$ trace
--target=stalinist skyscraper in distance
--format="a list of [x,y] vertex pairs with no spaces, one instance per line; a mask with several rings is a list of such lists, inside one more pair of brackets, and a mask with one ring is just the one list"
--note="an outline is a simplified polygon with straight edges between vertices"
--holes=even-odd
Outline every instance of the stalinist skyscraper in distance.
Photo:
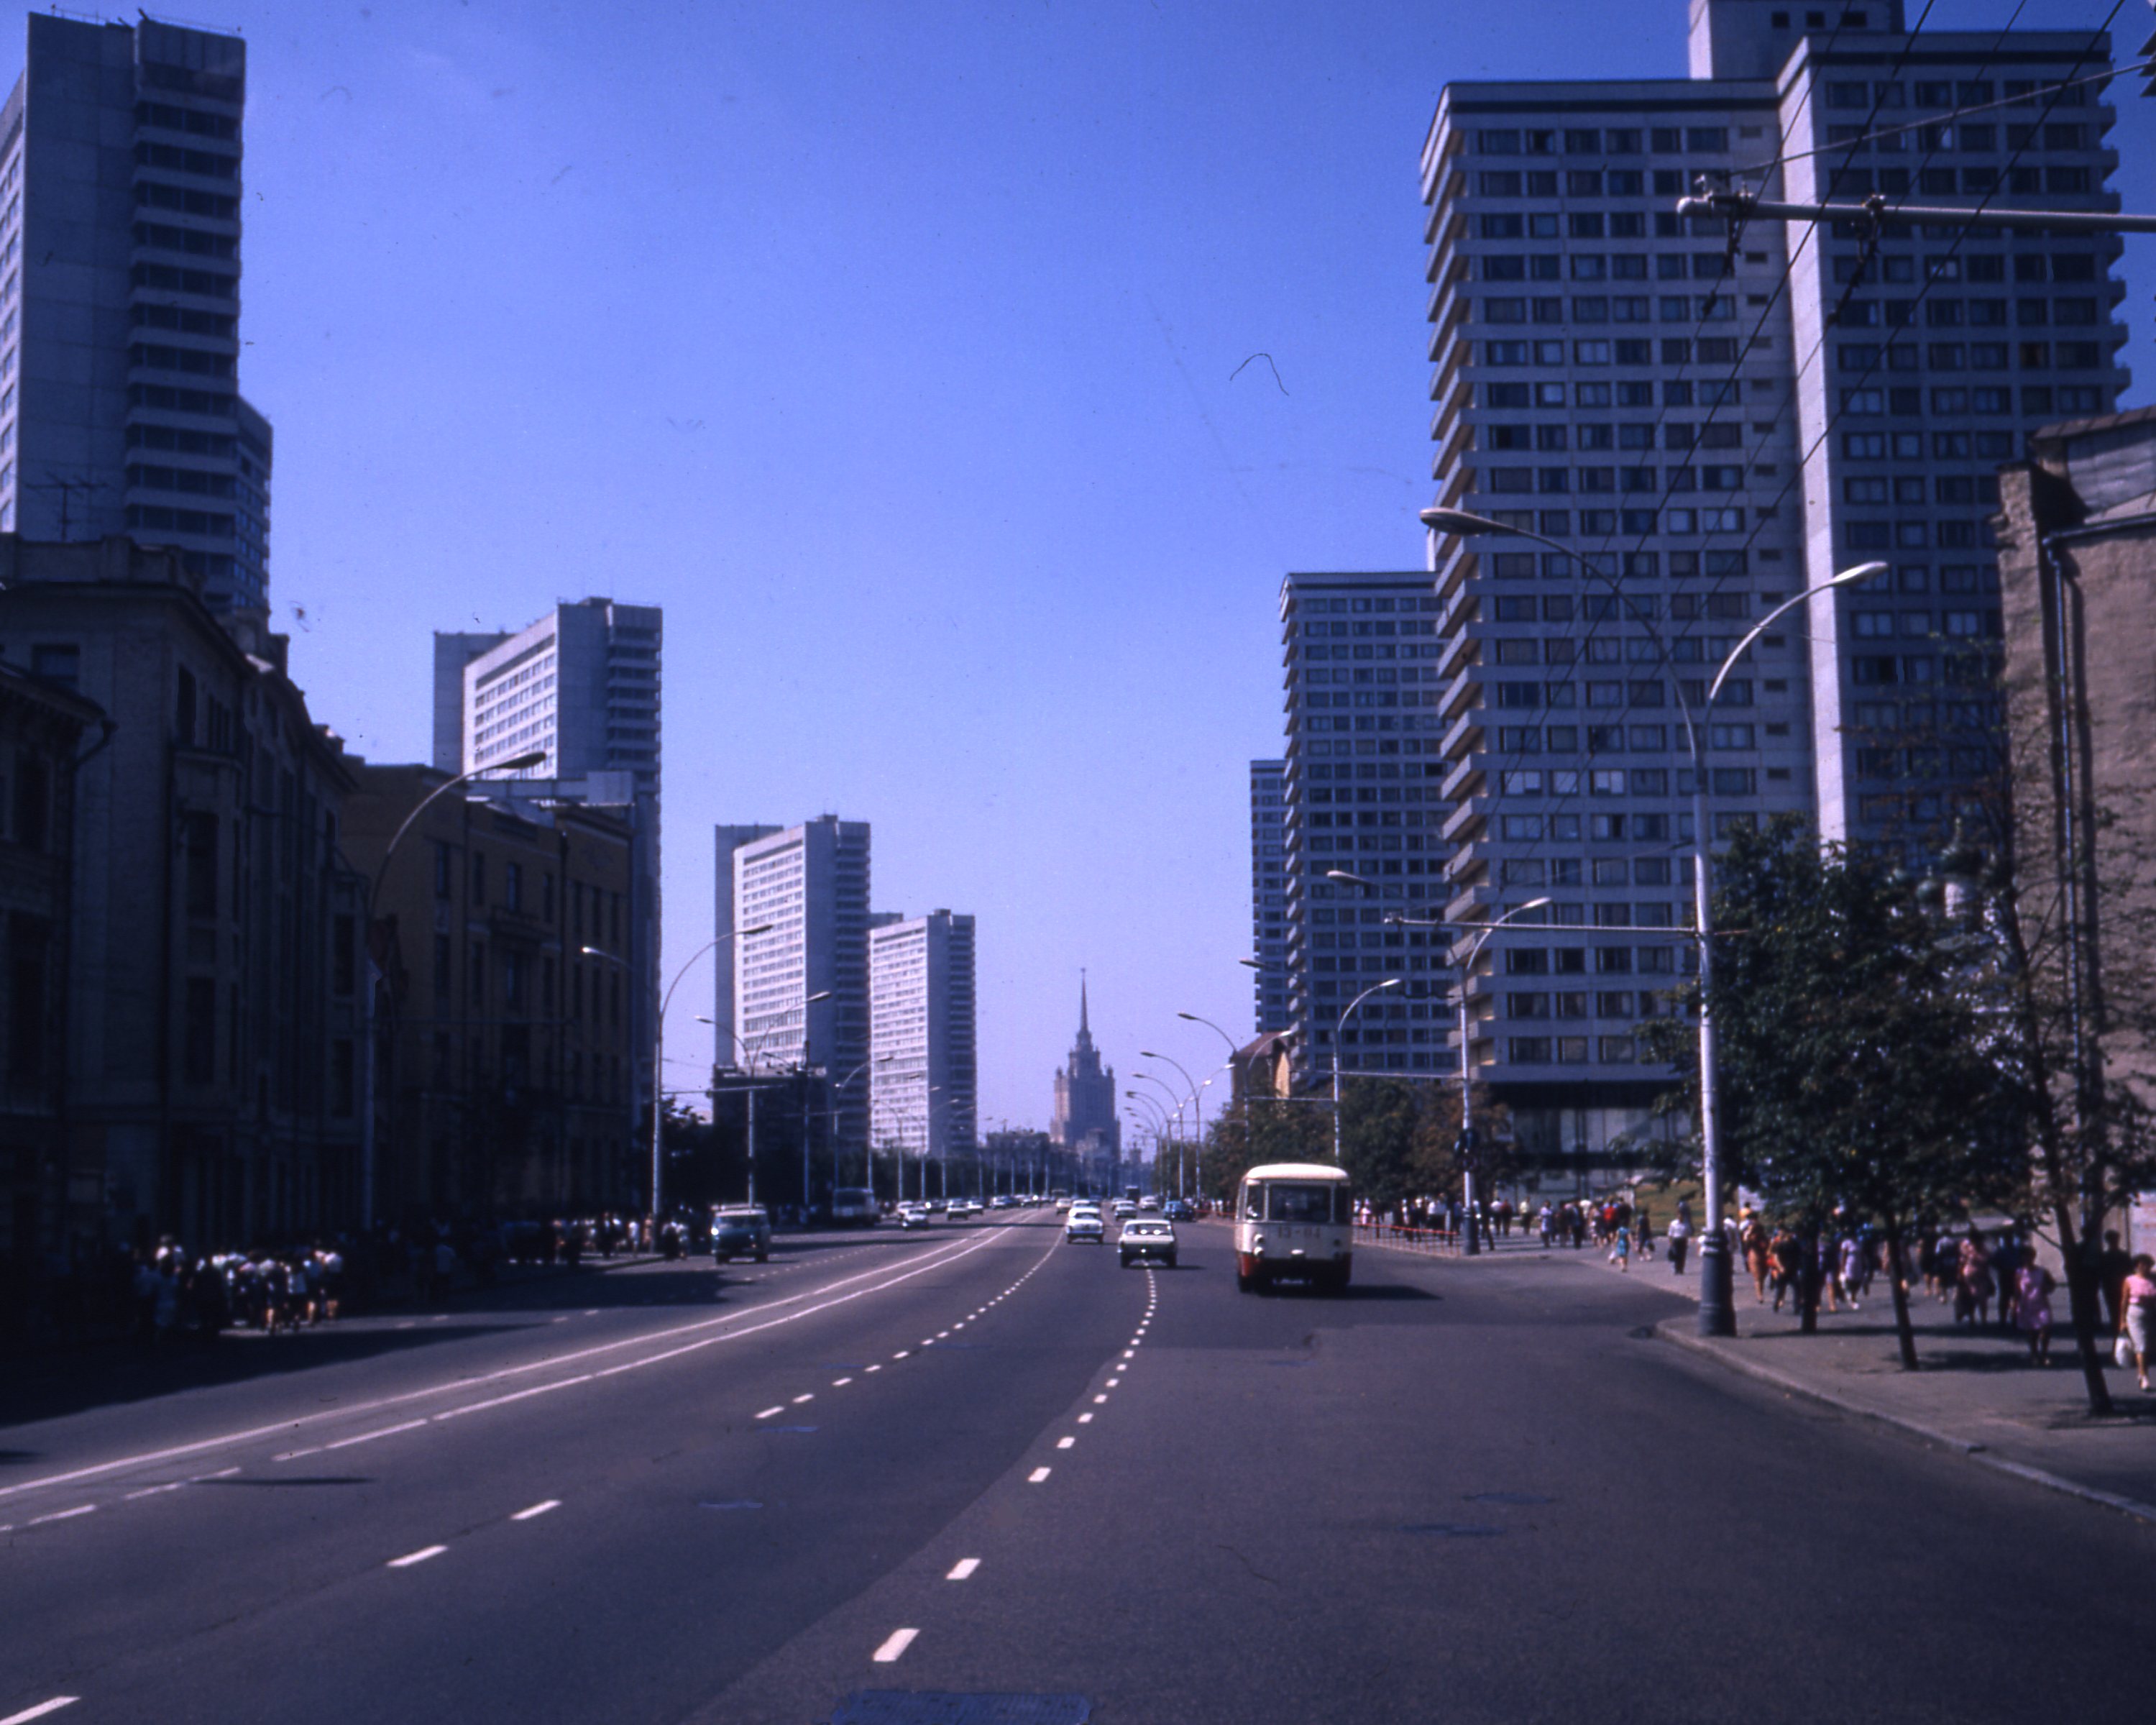
[[1081,978],[1081,1021],[1067,1065],[1056,1071],[1050,1136],[1057,1147],[1082,1159],[1088,1178],[1097,1186],[1111,1185],[1122,1156],[1114,1068],[1104,1068],[1091,1034],[1086,988]]

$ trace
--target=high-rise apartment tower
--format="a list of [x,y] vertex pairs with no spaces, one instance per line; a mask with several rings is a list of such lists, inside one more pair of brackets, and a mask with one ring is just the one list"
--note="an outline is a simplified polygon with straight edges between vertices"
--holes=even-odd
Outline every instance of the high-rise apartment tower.
[[975,918],[940,909],[921,917],[879,922],[869,933],[870,1056],[867,1076],[870,1108],[870,1140],[878,1150],[896,1147],[906,1158],[942,1158],[973,1150],[977,1142],[978,1070],[975,980]]
[[142,18],[133,25],[31,13],[24,69],[0,112],[0,527],[41,541],[89,540],[118,533],[176,550],[214,609],[265,608],[271,435],[268,422],[239,396],[238,370],[245,44],[240,38]]
[[1263,1034],[1285,1028],[1288,1022],[1288,979],[1286,959],[1286,874],[1284,835],[1284,761],[1254,760],[1250,767],[1250,832],[1252,855],[1252,946],[1255,1022],[1257,1034]]
[[[727,993],[712,1016],[724,1024],[714,1056],[719,1063],[757,1070],[820,1068],[834,1087],[870,1057],[869,962],[870,824],[827,815],[788,829],[720,828],[717,863],[721,893],[730,893],[732,930],[763,929],[721,943],[717,951],[717,988]],[[868,1085],[857,1078],[836,1093],[839,1143],[858,1148],[868,1128]]]
[[[1702,183],[1797,199],[2110,209],[2109,109],[2087,80],[2108,65],[2108,40],[2084,32],[1907,33],[1899,1],[1810,9],[1773,0],[1692,0],[1688,79],[1450,84],[1424,145],[1435,501],[1556,543],[1501,534],[1430,540],[1435,638],[1395,669],[1402,839],[1419,768],[1424,869],[1357,890],[1325,880],[1321,839],[1340,851],[1342,778],[1384,838],[1386,734],[1291,730],[1287,772],[1291,954],[1306,1067],[1330,1059],[1317,939],[1354,918],[1358,970],[1391,949],[1390,905],[1474,923],[1547,896],[1525,932],[1494,937],[1470,983],[1475,1068],[1507,1098],[1530,1149],[1572,1153],[1636,1138],[1666,1075],[1640,1066],[1634,1033],[1682,971],[1686,943],[1656,934],[1686,917],[1693,766],[1682,721],[1735,642],[1774,606],[1861,562],[1887,562],[1887,576],[1819,598],[1759,639],[1699,725],[1713,830],[1785,810],[1813,819],[1824,834],[1927,857],[1950,828],[1958,798],[1997,755],[1989,665],[1999,619],[1989,532],[1998,462],[2047,418],[2106,412],[2121,385],[2115,237],[1950,225],[1865,228],[1681,218],[1676,201]],[[1291,577],[1282,596],[1292,728],[1327,695],[1382,697],[1380,641],[1353,634],[1358,603],[1405,598],[1341,578]],[[1358,1055],[1421,1059],[1413,999],[1367,1006]]]

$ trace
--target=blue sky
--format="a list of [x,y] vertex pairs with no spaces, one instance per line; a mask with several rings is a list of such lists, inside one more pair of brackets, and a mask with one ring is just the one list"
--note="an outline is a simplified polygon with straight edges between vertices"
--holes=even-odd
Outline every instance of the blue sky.
[[[277,425],[271,590],[316,712],[374,759],[427,755],[431,629],[520,625],[557,600],[597,593],[665,606],[665,770],[668,966],[708,937],[713,823],[838,814],[873,822],[878,907],[972,911],[979,919],[983,1122],[1045,1123],[1086,966],[1097,1038],[1126,1073],[1152,1047],[1204,1074],[1221,1045],[1178,1009],[1249,1029],[1246,761],[1280,742],[1276,593],[1287,569],[1418,567],[1429,459],[1418,154],[1440,85],[1451,78],[1681,74],[1683,5],[1422,3],[640,4],[229,4],[250,44],[244,388]],[[2156,107],[2118,85],[2126,205],[2156,208]],[[2146,380],[2156,257],[2145,240],[2128,253],[2133,364]],[[1940,0],[1933,28],[1997,28],[2010,0]],[[2094,28],[2105,6],[2029,0],[2024,28]],[[670,1083],[694,1084],[707,1033],[685,1024],[669,1035]],[[2149,23],[2133,0],[2116,38],[2128,57]]]

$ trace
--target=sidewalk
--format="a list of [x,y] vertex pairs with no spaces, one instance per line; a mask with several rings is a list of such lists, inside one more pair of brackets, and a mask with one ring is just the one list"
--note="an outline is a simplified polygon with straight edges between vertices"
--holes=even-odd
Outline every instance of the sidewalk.
[[[1912,1312],[1920,1370],[1909,1373],[1900,1364],[1890,1293],[1879,1283],[1861,1311],[1820,1314],[1818,1333],[1804,1337],[1793,1312],[1758,1304],[1740,1267],[1735,1338],[1702,1337],[1690,1314],[1656,1326],[1662,1337],[1758,1378],[1958,1450],[1979,1462],[2156,1522],[2156,1397],[2140,1393],[2133,1373],[2105,1366],[2114,1412],[2092,1418],[2071,1329],[2063,1324],[2055,1330],[2051,1365],[2035,1367],[2019,1333],[1954,1326],[1948,1307],[1913,1290]],[[1674,1282],[1665,1264],[1648,1271]]]
[[[1738,1334],[1733,1338],[1700,1337],[1691,1312],[1656,1325],[1658,1337],[1747,1376],[1964,1455],[1973,1461],[2156,1523],[2156,1395],[2140,1393],[2133,1373],[2111,1368],[2105,1340],[2106,1377],[2115,1411],[2104,1418],[2091,1418],[2071,1329],[2062,1322],[2054,1332],[2053,1362],[2047,1368],[2030,1365],[2025,1343],[2017,1332],[1954,1326],[1948,1307],[1916,1290],[1911,1303],[1920,1369],[1913,1374],[1901,1368],[1890,1292],[1880,1280],[1860,1311],[1820,1312],[1817,1333],[1804,1337],[1794,1312],[1759,1303],[1740,1262],[1734,1295]],[[1480,1260],[1517,1268],[1568,1263],[1697,1301],[1697,1258],[1678,1278],[1661,1255],[1620,1273],[1602,1250],[1522,1251],[1517,1246]],[[2063,1291],[2053,1305],[2064,1320]]]

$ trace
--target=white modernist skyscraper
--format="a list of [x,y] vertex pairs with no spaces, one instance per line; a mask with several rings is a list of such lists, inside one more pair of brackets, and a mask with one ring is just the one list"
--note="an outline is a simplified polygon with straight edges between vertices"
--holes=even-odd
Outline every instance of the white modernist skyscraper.
[[0,529],[43,540],[83,540],[116,533],[176,549],[215,609],[265,607],[270,427],[238,393],[242,163],[247,54],[243,39],[143,18],[134,25],[31,13],[23,71],[0,111]]
[[660,896],[660,681],[663,617],[660,608],[596,598],[562,604],[518,632],[437,633],[434,639],[434,755],[439,770],[465,773],[540,750],[546,759],[512,778],[475,780],[469,793],[509,803],[570,802],[615,810],[631,824],[634,889],[621,951],[601,955],[623,965],[632,979],[630,1046],[643,1051],[639,1084],[647,1101],[655,1078],[649,1068],[657,1012]]
[[[716,950],[716,1060],[752,1070],[820,1068],[834,1087],[869,1058],[870,824],[824,816],[788,829],[732,825],[716,829],[716,864],[723,930],[762,928],[764,932],[721,942]],[[866,1084],[857,1079],[836,1093],[839,1143],[858,1147],[867,1129]]]
[[[1291,965],[1301,1060],[1322,1068],[1351,986],[1400,973],[1407,984],[1356,1014],[1358,1062],[1447,1065],[1445,954],[1403,939],[1388,910],[1480,922],[1547,896],[1529,930],[1492,939],[1469,983],[1475,1068],[1505,1098],[1531,1151],[1594,1153],[1640,1135],[1667,1074],[1640,1066],[1635,1037],[1689,956],[1684,942],[1652,934],[1686,918],[1693,776],[1681,716],[1738,639],[1773,606],[1858,562],[1886,561],[1890,576],[1820,598],[1757,642],[1702,726],[1713,832],[1780,810],[1922,862],[1949,830],[1958,798],[1997,752],[1989,669],[1999,618],[1990,532],[1997,464],[2046,420],[2107,411],[2119,387],[2116,237],[1944,224],[1861,230],[1755,219],[1742,225],[1680,217],[1676,201],[1702,181],[1798,199],[2108,210],[2112,111],[2087,80],[2108,66],[2108,41],[2083,31],[1907,34],[1899,0],[1812,8],[1783,0],[1692,0],[1687,79],[1449,84],[1424,146],[1435,501],[1547,538],[1433,536],[1430,575],[1412,592],[1387,577],[1291,576],[1282,591]],[[1328,868],[1368,877],[1371,891],[1327,881]]]
[[943,1158],[975,1147],[978,1091],[975,977],[975,919],[940,909],[922,917],[881,922],[870,932],[870,1142],[879,1149],[896,1147],[906,1156]]

